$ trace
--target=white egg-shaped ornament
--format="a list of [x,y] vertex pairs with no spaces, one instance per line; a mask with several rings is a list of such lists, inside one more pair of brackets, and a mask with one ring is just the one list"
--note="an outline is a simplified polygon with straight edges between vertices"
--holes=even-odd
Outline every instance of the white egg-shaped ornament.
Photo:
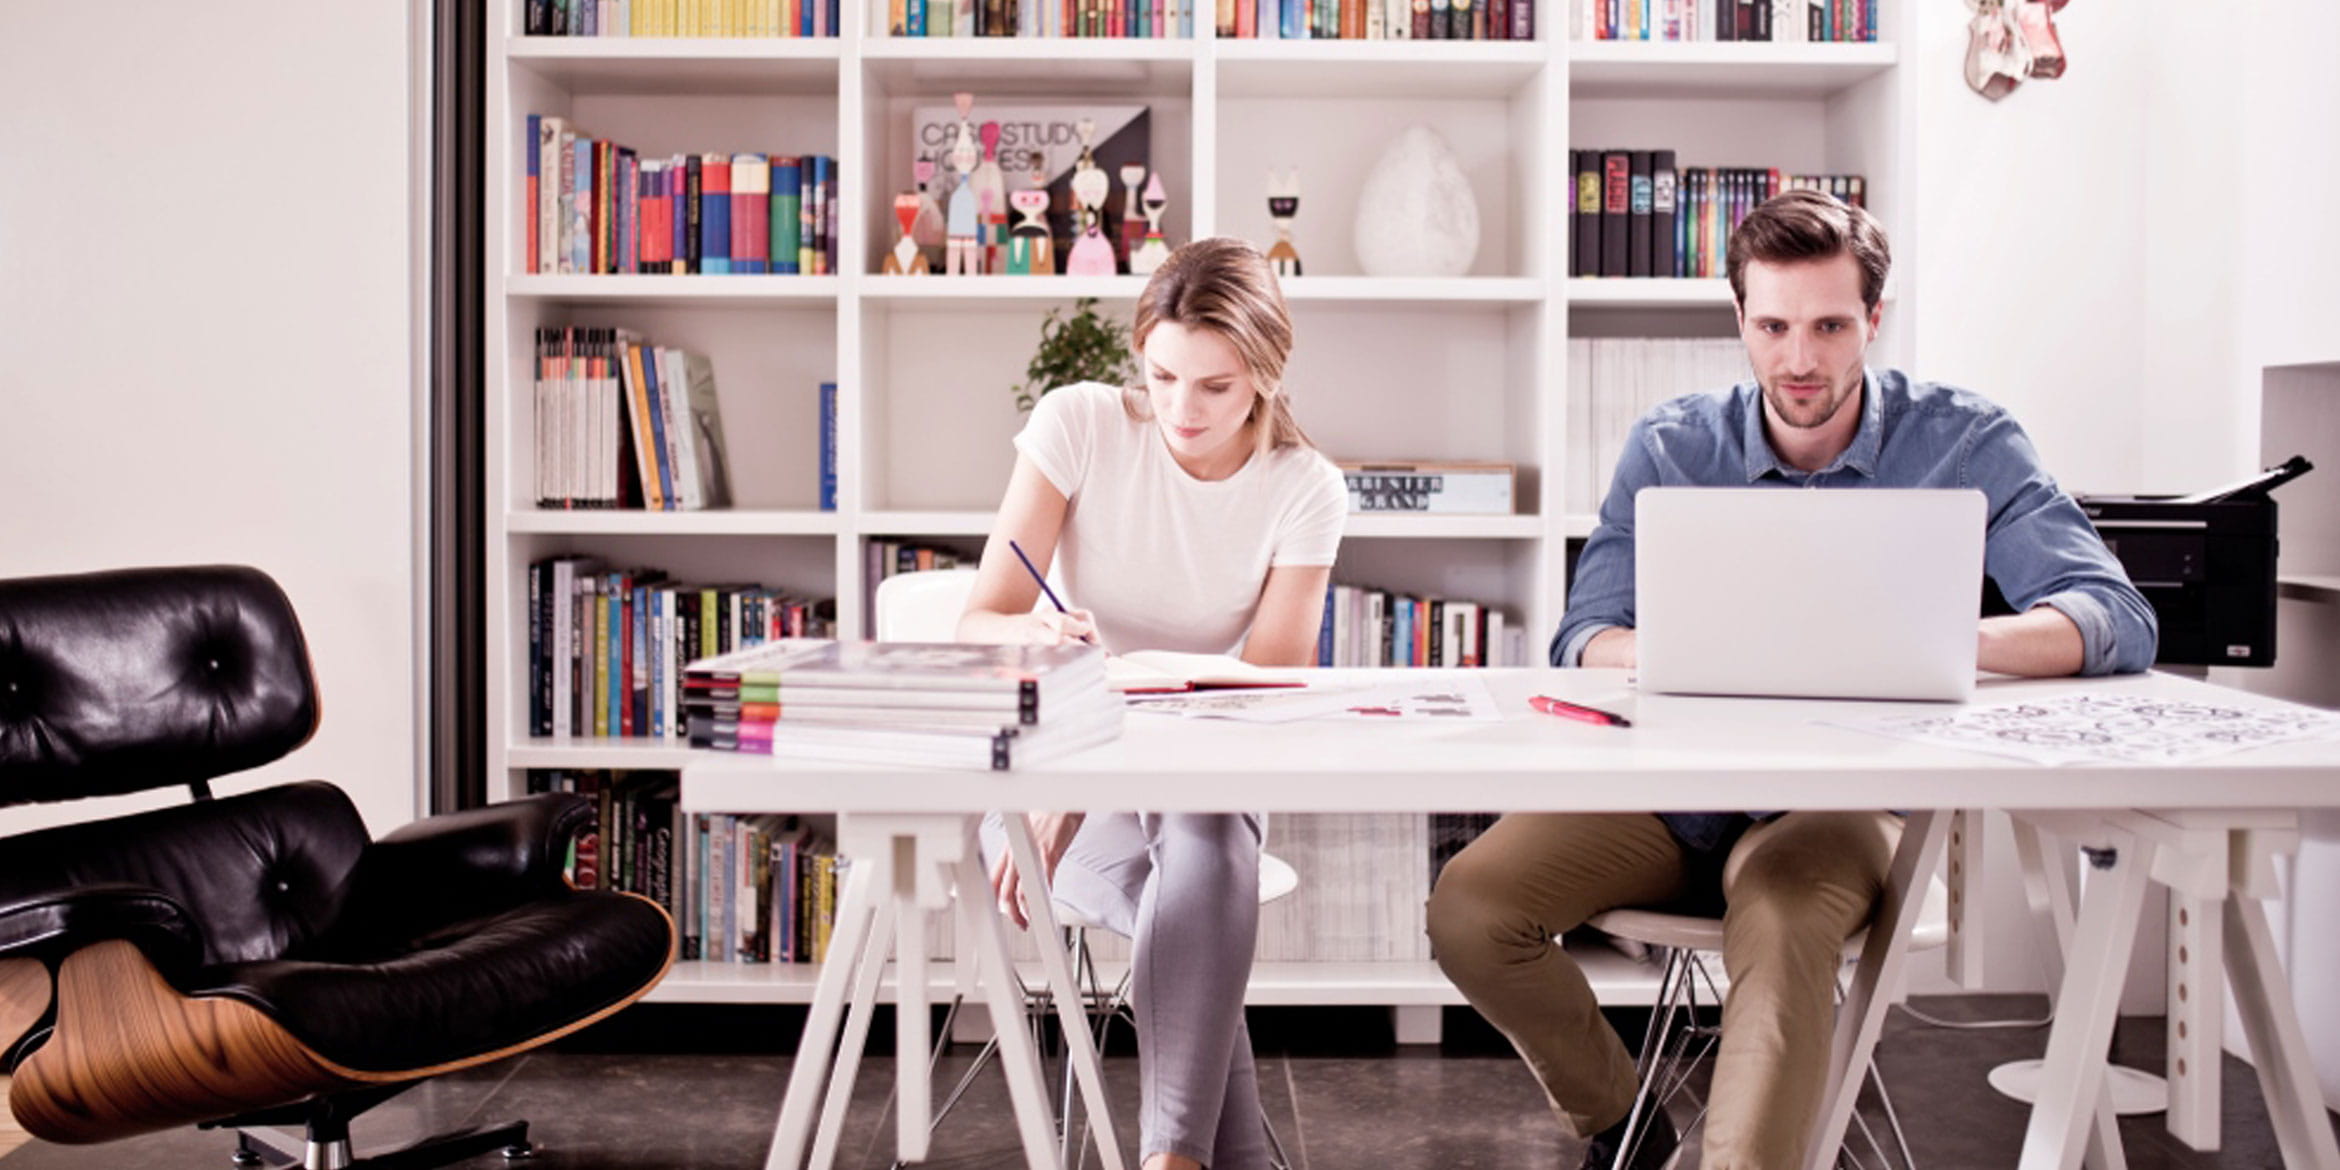
[[1355,253],[1366,275],[1434,277],[1462,275],[1470,269],[1480,243],[1479,213],[1475,196],[1451,146],[1434,130],[1417,124],[1398,133],[1368,173],[1359,192],[1354,232]]

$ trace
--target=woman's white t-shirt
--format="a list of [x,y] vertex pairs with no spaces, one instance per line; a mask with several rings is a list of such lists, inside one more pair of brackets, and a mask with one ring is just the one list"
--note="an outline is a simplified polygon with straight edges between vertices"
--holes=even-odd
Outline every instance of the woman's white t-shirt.
[[1105,645],[1116,652],[1152,649],[1236,654],[1248,634],[1270,567],[1333,565],[1347,511],[1347,488],[1339,469],[1312,448],[1292,447],[1254,456],[1227,480],[1198,480],[1177,464],[1154,422],[1130,419],[1119,388],[1091,381],[1058,389],[1041,397],[1014,445],[1070,502],[1057,550],[1054,576],[1066,606],[1093,612]]

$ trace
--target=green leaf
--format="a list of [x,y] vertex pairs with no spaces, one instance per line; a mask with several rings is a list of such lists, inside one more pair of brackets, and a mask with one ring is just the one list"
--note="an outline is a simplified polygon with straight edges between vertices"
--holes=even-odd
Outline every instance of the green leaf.
[[1096,381],[1114,385],[1127,385],[1135,375],[1135,361],[1131,350],[1129,325],[1095,311],[1096,297],[1077,298],[1070,315],[1065,317],[1061,306],[1050,308],[1040,326],[1041,341],[1027,367],[1025,384],[1012,388],[1019,411],[1029,411],[1041,396],[1053,389],[1083,381]]

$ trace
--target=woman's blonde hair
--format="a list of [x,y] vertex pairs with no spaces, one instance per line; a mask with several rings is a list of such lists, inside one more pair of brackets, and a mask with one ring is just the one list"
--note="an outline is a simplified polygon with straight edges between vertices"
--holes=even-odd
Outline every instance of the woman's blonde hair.
[[[1141,353],[1155,326],[1166,323],[1211,330],[1235,347],[1257,392],[1248,419],[1257,455],[1288,447],[1313,447],[1294,417],[1282,388],[1283,374],[1295,333],[1276,277],[1263,255],[1251,243],[1228,236],[1194,241],[1175,250],[1150,279],[1139,298],[1132,327],[1132,346]],[[1124,407],[1135,421],[1151,421],[1143,385],[1124,389]]]

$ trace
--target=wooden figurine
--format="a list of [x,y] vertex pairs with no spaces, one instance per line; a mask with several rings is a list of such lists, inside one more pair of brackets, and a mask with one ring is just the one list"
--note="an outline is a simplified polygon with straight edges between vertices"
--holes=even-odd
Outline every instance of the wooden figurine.
[[1084,118],[1077,124],[1082,146],[1071,184],[1079,225],[1066,265],[1066,274],[1081,276],[1108,276],[1117,274],[1114,251],[1102,231],[1102,209],[1110,193],[1110,178],[1096,165],[1092,144],[1095,128],[1094,119]]
[[914,236],[914,227],[920,211],[920,196],[913,191],[896,195],[893,204],[893,211],[902,233],[886,256],[882,272],[887,275],[919,275],[931,273],[931,266]]
[[929,268],[941,260],[947,237],[945,217],[936,192],[935,179],[940,166],[933,154],[922,152],[914,162],[913,172],[916,183],[918,211],[912,234],[918,246],[929,257]]
[[1161,232],[1160,221],[1166,207],[1167,199],[1166,190],[1159,172],[1155,171],[1150,176],[1140,203],[1147,225],[1142,243],[1132,254],[1130,266],[1134,275],[1151,275],[1169,257],[1170,251]]
[[961,118],[949,158],[956,180],[946,206],[946,250],[945,273],[949,275],[971,275],[980,273],[979,208],[972,181],[979,154],[973,127],[967,116],[971,108],[972,94],[958,93],[955,98]]
[[1032,186],[1012,193],[1009,197],[1010,205],[1020,217],[1011,230],[1007,244],[1007,271],[1012,274],[1054,274],[1053,243],[1051,231],[1045,215],[1052,201],[1046,185],[1045,154],[1035,149],[1030,156],[1030,171]]
[[1134,257],[1143,239],[1143,222],[1140,211],[1141,194],[1148,171],[1144,163],[1128,163],[1121,167],[1119,173],[1124,193],[1117,250],[1123,259],[1132,262],[1126,270],[1135,273]]
[[1003,254],[1008,218],[1004,176],[997,153],[1002,128],[996,120],[982,123],[978,136],[981,145],[982,157],[973,174],[972,185],[977,199],[981,272],[995,274],[1003,271]]
[[1301,259],[1292,242],[1293,219],[1296,215],[1300,196],[1300,182],[1296,168],[1281,180],[1272,170],[1269,177],[1269,208],[1278,238],[1266,256],[1277,276],[1298,277],[1302,272]]

